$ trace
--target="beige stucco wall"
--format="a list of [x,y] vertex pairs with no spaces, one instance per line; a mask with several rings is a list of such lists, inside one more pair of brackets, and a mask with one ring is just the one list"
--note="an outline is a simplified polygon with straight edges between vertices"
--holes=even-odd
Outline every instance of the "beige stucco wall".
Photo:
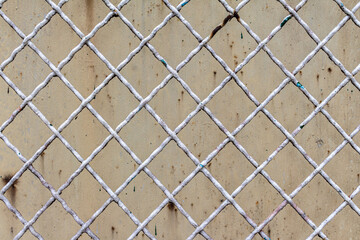
[[[146,110],[142,109],[118,134],[143,162],[169,136]],[[267,45],[276,57],[291,71],[317,46],[295,19],[291,19]],[[235,138],[260,165],[286,139],[261,111]],[[199,225],[221,204],[225,198],[203,174],[199,173],[175,198]],[[111,72],[86,45],[74,57],[61,71],[85,99]],[[53,134],[27,106],[2,133],[16,146],[27,160]],[[206,49],[202,49],[178,74],[200,99],[204,99],[228,74]],[[344,201],[339,194],[320,176],[316,176],[293,200],[317,226]],[[296,76],[311,94],[320,102],[346,77],[324,52],[320,51]],[[261,50],[237,75],[261,103],[286,77],[265,52]],[[206,105],[231,133],[256,107],[232,80]],[[289,195],[314,169],[292,144],[288,144],[264,169]],[[320,112],[295,138],[313,160],[319,165],[344,139]],[[55,15],[47,25],[40,30],[32,41],[56,67],[81,40],[59,16]],[[118,79],[114,78],[90,103],[114,130],[139,103]],[[116,141],[112,140],[89,164],[114,192],[138,166]],[[109,196],[85,169],[61,195],[61,196],[85,223]],[[258,45],[234,18],[208,42],[216,53],[233,69]],[[206,167],[210,172],[230,194],[256,169],[230,142]],[[176,80],[172,80],[148,103],[173,131],[196,106],[195,102]],[[291,82],[265,107],[290,133],[316,108]],[[177,136],[201,162],[226,138],[205,112],[199,112]],[[174,69],[199,43],[177,18],[173,18],[150,42]],[[56,77],[32,101],[55,127],[59,127],[81,103],[74,94]],[[256,224],[260,224],[282,202],[283,197],[259,174],[235,199]],[[118,18],[112,18],[109,23],[99,30],[91,41],[114,66],[118,65],[140,42]],[[120,72],[144,98],[169,74],[145,46]],[[147,167],[171,192],[196,166],[172,140]],[[76,159],[57,138],[41,155],[33,165],[54,188],[58,189],[80,165]],[[61,134],[85,160],[109,133],[88,110],[84,109]],[[26,220],[30,220],[52,195],[30,171],[26,171],[16,183],[4,194]],[[141,172],[119,196],[124,203],[141,222],[167,197],[145,173]],[[27,96],[51,71],[49,67],[27,46],[3,71]],[[238,14],[262,40],[288,15],[279,2],[272,0],[251,0]],[[298,13],[321,40],[346,16],[332,0],[310,0]],[[324,169],[346,194],[351,194],[360,183],[360,155],[348,144]],[[349,83],[324,107],[349,135],[360,122],[360,91]],[[193,0],[180,11],[204,39],[228,14],[219,2],[214,0]],[[159,0],[133,0],[120,11],[146,37],[171,11]],[[55,201],[33,226],[46,239],[70,239],[80,227],[59,203]],[[1,9],[25,34],[29,34],[52,8],[42,0],[8,0]],[[360,29],[350,20],[326,45],[350,72],[360,63]],[[135,225],[116,204],[112,203],[89,228],[101,239],[126,239],[136,229]],[[101,0],[71,0],[61,8],[84,34],[89,33],[110,11]],[[194,229],[173,205],[168,205],[148,225],[149,231],[159,239],[186,239]],[[272,239],[304,239],[312,233],[311,229],[290,206],[286,206],[263,230]],[[214,239],[245,239],[253,229],[232,206],[228,206],[204,230]],[[360,234],[360,218],[350,207],[346,207],[323,231],[331,239],[357,239]],[[0,140],[0,187],[22,167],[22,161]],[[4,61],[21,42],[20,36],[0,17],[0,62]],[[22,101],[1,78],[0,85],[0,123],[6,121]],[[0,201],[0,239],[12,239],[24,226]],[[358,0],[343,0],[344,5],[350,9],[357,4]],[[22,239],[35,239],[28,230]],[[230,6],[234,7],[241,1],[229,0]],[[293,8],[299,0],[288,0]],[[360,145],[360,136],[355,136],[354,142]],[[148,239],[141,232],[136,239]],[[360,205],[360,196],[353,201]],[[90,239],[84,233],[80,239]],[[180,1],[170,0],[175,6]],[[355,15],[360,19],[359,10]]]

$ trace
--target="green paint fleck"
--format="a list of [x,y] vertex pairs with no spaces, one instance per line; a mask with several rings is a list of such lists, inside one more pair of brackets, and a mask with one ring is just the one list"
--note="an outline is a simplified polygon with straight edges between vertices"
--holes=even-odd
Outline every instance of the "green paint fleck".
[[129,181],[131,182],[135,177],[135,176]]
[[282,27],[293,17],[290,15],[288,16],[284,19],[280,25],[280,27]]
[[155,224],[155,236],[157,236],[157,228]]
[[241,31],[241,39],[243,39],[243,35]]
[[135,187],[134,185],[133,191],[135,192]]
[[187,1],[181,4],[182,7],[186,5],[189,1]]
[[301,125],[300,128],[301,129],[305,126],[303,125]]
[[165,60],[163,59],[161,61],[166,67],[167,65],[167,64]]
[[299,82],[298,81],[296,85],[298,85],[296,86],[302,89],[304,89],[304,86]]

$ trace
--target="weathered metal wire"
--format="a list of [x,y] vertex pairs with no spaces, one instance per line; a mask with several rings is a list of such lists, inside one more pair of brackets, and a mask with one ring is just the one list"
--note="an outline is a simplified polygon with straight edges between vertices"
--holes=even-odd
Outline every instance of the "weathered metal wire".
[[[360,71],[360,64],[350,73],[325,45],[350,19],[359,27],[360,23],[354,14],[360,6],[360,2],[351,10],[347,9],[341,1],[334,0],[346,15],[334,29],[321,41],[297,13],[308,1],[303,0],[293,9],[283,0],[278,0],[290,14],[276,27],[271,32],[267,38],[261,40],[238,14],[239,10],[251,0],[242,0],[234,10],[225,0],[218,0],[229,14],[206,38],[202,38],[185,18],[181,15],[180,10],[192,1],[183,1],[176,7],[172,6],[168,0],[162,0],[171,11],[160,24],[153,29],[149,36],[145,37],[122,15],[121,10],[130,0],[124,0],[116,7],[108,0],[102,0],[111,11],[102,21],[97,24],[86,37],[80,30],[60,8],[68,1],[63,0],[57,5],[50,0],[44,0],[53,8],[27,37],[2,11],[1,7],[6,0],[0,0],[0,15],[23,40],[22,42],[0,66],[0,75],[5,81],[24,101],[0,127],[0,137],[10,149],[17,154],[24,165],[0,191],[0,198],[24,225],[23,229],[16,235],[15,239],[20,239],[28,229],[37,239],[44,239],[32,226],[56,199],[81,227],[72,239],[78,239],[84,232],[94,239],[100,239],[88,228],[112,201],[116,202],[138,227],[128,239],[133,239],[141,230],[151,239],[156,239],[145,226],[170,202],[174,204],[195,229],[188,239],[193,239],[199,233],[206,239],[212,239],[203,229],[230,203],[255,230],[246,239],[251,239],[258,233],[265,239],[270,239],[262,230],[288,203],[314,231],[308,239],[318,236],[327,240],[326,235],[320,231],[328,222],[348,204],[360,216],[360,210],[352,200],[360,190],[360,186],[348,197],[341,189],[322,169],[348,142],[360,155],[360,149],[352,139],[360,130],[360,124],[349,136],[323,107],[349,82],[360,90],[360,85],[353,76]],[[296,20],[316,43],[316,48],[291,72],[277,59],[266,45],[285,24],[293,18]],[[153,152],[143,163],[117,134],[143,107],[149,112],[169,136]],[[259,111],[263,112],[268,118],[287,138],[260,166],[234,137],[254,118]],[[337,191],[344,201],[325,221],[317,227],[292,200],[318,173]],[[104,62],[111,72],[105,79],[87,98],[83,97],[60,71],[85,44]],[[204,222],[198,225],[174,197],[201,171],[207,177],[226,199]],[[46,124],[53,134],[36,152],[30,159],[24,158],[19,151],[2,132],[25,107],[27,106]],[[345,78],[320,104],[294,76],[322,49],[345,75]],[[233,132],[229,132],[206,105],[232,78],[257,107]],[[312,120],[320,111],[345,139],[320,165],[316,164],[294,138],[308,122]],[[264,170],[269,163],[290,141],[315,169],[289,196]],[[171,78],[176,78],[198,105],[173,132],[147,103],[169,82]],[[59,77],[82,103],[56,130],[31,101],[55,76]],[[236,75],[261,49],[265,51],[272,60],[281,70],[287,76],[261,104]],[[206,48],[229,75],[202,101],[191,89],[178,73],[202,48]],[[117,67],[113,66],[89,40],[114,16],[118,16],[141,42]],[[234,17],[259,44],[233,71],[208,44],[210,39]],[[117,141],[139,166],[116,191],[112,191],[95,171],[88,165],[113,137]],[[60,195],[85,168],[111,197],[84,223]],[[198,41],[199,44],[174,70],[149,42],[173,17],[177,17]],[[230,141],[248,160],[256,169],[233,193],[229,194],[205,167]],[[100,90],[116,77],[126,86],[140,103],[114,130],[90,104]],[[265,107],[290,81],[315,105],[314,111],[290,134],[271,114]],[[82,40],[56,67],[31,41],[36,35],[51,19],[55,14],[59,15]],[[254,222],[234,199],[257,175],[261,173],[284,199],[271,215],[258,226]],[[127,80],[119,73],[145,45],[151,51],[156,59],[164,64],[169,73],[165,78],[147,97],[143,98]],[[201,162],[194,156],[177,135],[199,111],[204,111],[226,136],[225,140]],[[151,172],[147,166],[165,147],[172,139],[195,164],[195,169],[171,193]],[[57,137],[81,164],[65,183],[56,191],[31,164],[37,159],[40,155]],[[50,192],[52,196],[30,221],[26,221],[21,214],[3,195],[28,168]],[[137,219],[119,198],[118,196],[141,171],[145,172],[164,193],[167,197],[142,223]],[[68,143],[61,133],[84,108],[88,109],[111,134],[85,159]],[[48,65],[52,72],[27,96],[7,77],[3,71],[27,45]]]

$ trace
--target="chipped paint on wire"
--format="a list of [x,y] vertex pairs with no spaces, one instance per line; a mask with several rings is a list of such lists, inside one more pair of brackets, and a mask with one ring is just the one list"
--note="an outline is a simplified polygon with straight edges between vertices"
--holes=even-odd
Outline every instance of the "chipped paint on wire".
[[[360,6],[360,2],[351,10],[347,9],[339,0],[333,0],[339,5],[346,15],[340,23],[321,41],[311,30],[296,12],[308,1],[302,0],[293,10],[284,0],[277,0],[291,13],[270,34],[268,38],[261,40],[238,14],[239,10],[249,2],[248,0],[241,1],[236,9],[232,9],[224,0],[218,0],[230,14],[215,28],[208,37],[202,39],[189,23],[180,13],[181,8],[191,1],[184,1],[175,8],[167,0],[163,1],[172,12],[146,37],[142,36],[135,28],[120,12],[121,8],[131,0],[124,0],[116,7],[107,0],[103,0],[111,11],[86,37],[61,10],[62,5],[68,1],[62,0],[57,6],[51,0],[45,0],[53,8],[27,37],[0,9],[0,15],[14,30],[20,37],[24,40],[0,66],[0,75],[13,90],[23,99],[23,103],[13,113],[10,118],[0,126],[0,137],[10,149],[14,151],[25,164],[0,191],[0,198],[25,226],[16,236],[18,240],[28,229],[37,239],[44,239],[32,226],[36,221],[54,201],[59,201],[65,209],[81,227],[72,239],[76,239],[86,232],[92,239],[99,239],[88,227],[104,210],[111,202],[115,201],[138,227],[130,237],[131,240],[142,230],[149,239],[156,239],[145,226],[170,202],[175,205],[195,229],[188,239],[193,239],[197,234],[201,234],[205,239],[212,239],[203,229],[228,205],[232,204],[236,209],[255,230],[246,239],[252,239],[256,234],[260,234],[264,239],[270,239],[262,230],[287,204],[291,205],[307,224],[315,230],[309,237],[310,240],[317,235],[326,240],[326,235],[320,230],[339,212],[348,205],[360,215],[360,209],[351,201],[360,191],[359,187],[348,197],[331,179],[322,169],[348,142],[359,154],[360,148],[353,142],[352,138],[360,129],[360,125],[349,136],[323,108],[339,91],[343,87],[350,81],[360,90],[360,84],[352,77],[360,71],[359,66],[351,72],[347,71],[341,63],[330,51],[325,45],[331,38],[350,19],[359,27],[359,22],[353,14]],[[317,47],[297,66],[293,72],[289,72],[284,66],[271,52],[266,45],[272,38],[293,16],[302,25],[312,39],[317,43]],[[244,128],[255,116],[261,110],[287,138],[260,166],[237,141],[234,136]],[[159,147],[143,162],[136,156],[117,134],[142,108],[146,109],[169,135]],[[345,74],[345,78],[335,90],[320,104],[297,80],[295,76],[315,55],[321,48],[329,57]],[[291,199],[319,173],[340,195],[345,201],[323,222],[317,227]],[[344,141],[319,166],[312,160],[294,138],[305,125],[321,111],[344,137]],[[85,44],[101,59],[112,72],[93,92],[90,96],[85,99],[60,71]],[[174,198],[199,172],[203,172],[226,199],[204,222],[198,225]],[[229,74],[215,90],[207,97],[202,102],[178,74],[179,70],[185,66],[193,56],[197,54],[204,46]],[[263,169],[290,141],[314,168],[313,173],[296,189],[288,196],[269,176]],[[236,75],[262,48],[288,77],[260,104]],[[8,139],[2,132],[26,106],[29,107],[49,128],[54,133],[36,152],[30,159],[25,159],[20,152]],[[235,80],[249,98],[257,107],[231,134],[206,106],[216,93],[220,91],[231,79]],[[149,42],[161,28],[165,26],[168,21],[176,15],[200,43],[174,70],[166,62]],[[126,150],[139,166],[114,193],[88,164],[106,145],[113,137]],[[115,67],[97,50],[90,40],[114,15],[118,16],[141,41],[138,47],[133,50],[124,61]],[[92,107],[90,103],[101,89],[105,87],[114,76],[118,77],[121,81],[139,101],[139,106],[133,110],[123,122],[113,129],[106,122]],[[71,209],[60,195],[85,168],[99,182],[103,189],[109,193],[110,197],[94,214],[87,222],[83,222],[75,212]],[[55,129],[52,125],[31,101],[50,81],[54,76],[58,76],[82,103],[59,128]],[[205,167],[214,157],[229,142],[233,143],[257,169],[231,194],[227,192]],[[262,174],[280,194],[285,199],[264,222],[257,226],[234,199],[246,185],[254,179],[257,174]],[[258,44],[257,48],[250,53],[233,71],[213,50],[207,43],[223,27],[234,17],[242,25]],[[42,27],[46,25],[57,12],[82,40],[57,67],[31,42]],[[198,104],[198,105],[173,132],[147,103],[167,84],[173,76]],[[184,128],[197,113],[202,110],[206,112],[218,127],[226,134],[227,138],[201,163],[187,148],[180,140],[176,134]],[[264,108],[290,81],[299,88],[314,105],[315,109],[291,134]],[[178,145],[198,167],[171,193],[165,187],[150,171],[147,166],[164,148],[171,140],[175,141]],[[145,45],[168,70],[169,74],[146,98],[142,98],[125,78],[119,72]],[[57,191],[33,168],[32,164],[37,158],[57,137],[78,160],[82,164]],[[87,159],[83,159],[69,143],[59,134],[84,108],[88,109],[110,133],[104,141]],[[145,172],[165,194],[167,198],[142,222],[138,220],[117,196],[141,171]],[[1,71],[14,60],[16,55],[28,45],[53,70],[43,82],[38,85],[30,95],[25,96],[19,88]],[[51,193],[52,197],[48,201],[34,216],[31,220],[27,221],[22,217],[20,212],[7,200],[4,194],[28,168]],[[0,8],[5,1],[1,0]],[[155,224],[155,236],[157,231]]]

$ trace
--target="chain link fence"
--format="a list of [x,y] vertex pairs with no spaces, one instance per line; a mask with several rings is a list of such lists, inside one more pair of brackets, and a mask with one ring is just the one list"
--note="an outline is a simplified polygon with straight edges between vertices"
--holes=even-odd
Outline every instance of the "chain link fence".
[[1,231],[2,239],[102,239],[335,239],[342,236],[355,240],[360,233],[359,223],[360,159],[359,137],[359,83],[355,77],[360,70],[359,1],[297,1],[213,0],[163,1],[125,0],[118,3],[108,0],[99,1],[91,0],[29,1],[1,0],[0,4],[1,58],[0,75],[3,80],[1,103],[2,108],[0,134],[2,140],[0,173],[2,182],[0,196],[3,214]]

